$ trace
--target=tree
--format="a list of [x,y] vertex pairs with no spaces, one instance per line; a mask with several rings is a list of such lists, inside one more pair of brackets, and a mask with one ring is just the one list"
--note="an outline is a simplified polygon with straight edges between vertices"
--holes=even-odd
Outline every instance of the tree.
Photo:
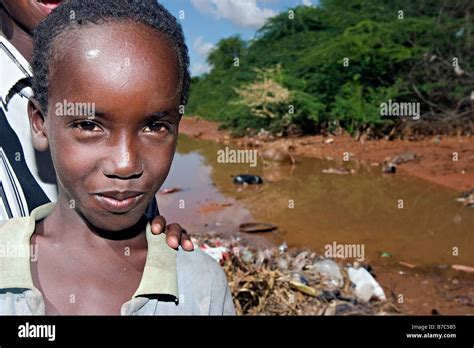
[[240,61],[246,52],[246,42],[239,36],[234,36],[229,38],[220,40],[215,48],[209,53],[207,60],[210,65],[216,70],[227,70],[232,69],[235,65],[235,60],[237,57]]

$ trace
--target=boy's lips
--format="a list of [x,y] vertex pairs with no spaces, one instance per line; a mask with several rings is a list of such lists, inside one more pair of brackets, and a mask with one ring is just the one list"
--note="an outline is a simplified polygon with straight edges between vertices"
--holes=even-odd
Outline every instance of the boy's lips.
[[39,8],[47,15],[49,15],[50,12],[60,5],[61,5],[62,0],[35,0],[36,3],[38,7]]
[[133,207],[139,200],[144,194],[144,192],[134,191],[106,191],[92,194],[100,206],[109,211],[115,213],[124,213],[130,211]]

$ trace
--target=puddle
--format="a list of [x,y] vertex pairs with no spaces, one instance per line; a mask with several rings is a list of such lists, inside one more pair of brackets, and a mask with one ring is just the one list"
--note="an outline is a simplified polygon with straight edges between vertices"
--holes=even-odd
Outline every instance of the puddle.
[[[354,175],[323,174],[321,170],[340,165],[334,162],[309,158],[297,158],[298,164],[293,168],[285,167],[272,170],[264,169],[259,159],[257,167],[252,168],[247,164],[218,164],[217,151],[227,145],[194,139],[180,134],[177,152],[168,178],[162,188],[181,187],[182,191],[167,195],[158,195],[159,209],[169,222],[179,222],[193,233],[206,230],[229,232],[237,230],[240,223],[255,221],[274,223],[279,226],[279,233],[262,234],[272,242],[278,243],[286,241],[289,246],[308,247],[323,253],[326,244],[341,243],[364,245],[366,261],[379,259],[380,252],[390,253],[394,259],[420,265],[463,264],[474,266],[474,209],[464,207],[455,200],[457,192],[402,174],[382,175],[380,167],[363,167],[355,162],[348,163],[346,167],[357,169]],[[266,183],[245,189],[241,186],[234,185],[231,175],[249,173],[262,175]],[[403,209],[398,207],[403,199]]]

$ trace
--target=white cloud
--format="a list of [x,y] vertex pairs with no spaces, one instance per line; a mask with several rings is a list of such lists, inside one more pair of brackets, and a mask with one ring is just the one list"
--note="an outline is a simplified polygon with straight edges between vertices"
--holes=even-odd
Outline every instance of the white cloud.
[[206,61],[207,57],[209,53],[215,46],[211,43],[205,42],[202,36],[198,36],[193,42],[193,46],[192,47],[197,56],[196,60],[191,62],[191,68],[190,66],[191,76],[195,76],[199,75],[203,73],[207,73],[212,69]]
[[214,47],[213,43],[205,42],[202,36],[198,36],[194,41],[193,44],[193,48],[195,52],[199,55],[206,58],[209,53]]
[[196,76],[200,75],[204,73],[208,73],[211,69],[211,68],[209,65],[209,64],[201,62],[195,62],[197,63],[192,63],[190,68],[191,76]]
[[204,13],[212,13],[214,9],[209,0],[191,0],[192,5],[197,9],[200,11]]
[[201,12],[213,14],[217,19],[226,19],[241,27],[257,29],[261,27],[267,19],[278,14],[278,12],[268,8],[259,7],[257,0],[191,0],[193,6]]
[[309,6],[309,7],[313,6],[312,1],[310,0],[302,0],[303,7],[304,6]]

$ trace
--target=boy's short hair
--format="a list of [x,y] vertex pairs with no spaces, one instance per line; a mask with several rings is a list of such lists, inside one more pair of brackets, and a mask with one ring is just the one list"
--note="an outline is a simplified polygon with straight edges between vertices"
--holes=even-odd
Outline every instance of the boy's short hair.
[[180,105],[186,105],[188,97],[190,81],[188,48],[187,48],[181,26],[173,15],[155,0],[113,0],[109,1],[85,0],[68,0],[52,12],[33,32],[34,50],[32,61],[33,78],[32,85],[33,92],[43,112],[47,112],[50,65],[52,56],[53,43],[60,34],[82,25],[122,22],[130,21],[147,25],[162,33],[166,36],[177,52],[181,70],[181,92]]

